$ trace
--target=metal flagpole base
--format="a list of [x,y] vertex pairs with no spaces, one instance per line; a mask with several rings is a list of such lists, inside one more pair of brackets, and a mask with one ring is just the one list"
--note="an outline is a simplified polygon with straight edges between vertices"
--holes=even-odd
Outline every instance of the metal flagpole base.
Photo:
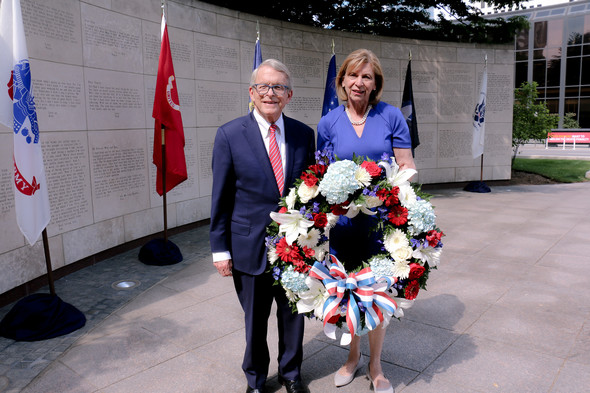
[[464,191],[474,192],[481,193],[487,193],[492,192],[490,188],[485,182],[481,181],[472,181],[464,187]]
[[138,257],[141,262],[147,265],[153,265],[160,266],[176,264],[182,261],[183,257],[178,246],[169,240],[159,238],[151,240],[143,246],[140,249]]
[[0,336],[18,341],[39,341],[56,337],[68,334],[84,326],[86,322],[86,318],[84,314],[72,305],[63,301],[56,294],[33,294],[19,300],[0,322]]

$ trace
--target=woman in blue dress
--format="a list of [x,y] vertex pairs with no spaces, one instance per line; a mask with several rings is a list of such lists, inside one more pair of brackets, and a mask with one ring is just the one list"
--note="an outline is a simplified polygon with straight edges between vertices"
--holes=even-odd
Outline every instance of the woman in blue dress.
[[[380,101],[384,83],[383,73],[379,60],[372,51],[360,49],[351,53],[344,61],[337,75],[335,83],[339,98],[345,103],[322,117],[318,125],[318,149],[331,149],[339,159],[353,159],[353,154],[379,161],[384,153],[393,154],[400,169],[411,168],[415,169],[411,151],[411,141],[408,127],[400,109]],[[349,272],[368,260],[370,256],[378,253],[381,247],[375,232],[369,233],[372,217],[361,214],[352,219],[341,216],[339,222],[330,232],[330,248],[332,253],[336,255]],[[381,363],[381,355],[386,329],[381,327],[369,332],[370,360],[367,370],[367,375],[376,393],[393,392],[393,388],[383,373]],[[365,365],[360,350],[360,336],[353,336],[347,361],[334,375],[335,386],[344,386],[353,380],[357,371]],[[369,239],[361,244],[360,239]]]

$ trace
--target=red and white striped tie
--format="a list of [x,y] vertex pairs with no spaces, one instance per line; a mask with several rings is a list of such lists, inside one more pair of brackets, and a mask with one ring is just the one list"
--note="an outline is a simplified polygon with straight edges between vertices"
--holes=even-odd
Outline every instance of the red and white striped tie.
[[281,156],[275,134],[278,128],[275,124],[271,124],[269,131],[269,154],[270,160],[280,193],[282,195],[284,187],[284,181],[283,168],[282,163]]

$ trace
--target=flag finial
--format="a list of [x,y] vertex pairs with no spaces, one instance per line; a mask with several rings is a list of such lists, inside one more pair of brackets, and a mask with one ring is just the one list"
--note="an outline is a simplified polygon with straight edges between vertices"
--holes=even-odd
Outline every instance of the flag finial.
[[411,49],[409,52],[409,59],[411,62],[412,58]]
[[335,53],[335,43],[333,38],[332,41],[332,46],[331,44],[332,51],[332,55],[336,54]]
[[256,23],[257,37],[257,42],[260,38],[260,29],[259,22],[258,19]]
[[487,53],[486,53],[484,58],[485,66],[487,66]]

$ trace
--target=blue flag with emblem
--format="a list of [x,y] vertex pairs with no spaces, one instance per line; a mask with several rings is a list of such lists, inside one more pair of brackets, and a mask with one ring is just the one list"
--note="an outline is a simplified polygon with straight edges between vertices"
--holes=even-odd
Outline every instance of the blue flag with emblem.
[[476,158],[483,154],[484,150],[485,132],[485,114],[486,106],[487,84],[487,67],[484,67],[482,78],[481,80],[479,97],[475,107],[473,121],[473,131],[472,152],[473,158]]
[[322,117],[332,110],[339,106],[335,83],[336,79],[336,63],[335,54],[333,54],[330,60],[328,70],[326,81],[322,112]]

